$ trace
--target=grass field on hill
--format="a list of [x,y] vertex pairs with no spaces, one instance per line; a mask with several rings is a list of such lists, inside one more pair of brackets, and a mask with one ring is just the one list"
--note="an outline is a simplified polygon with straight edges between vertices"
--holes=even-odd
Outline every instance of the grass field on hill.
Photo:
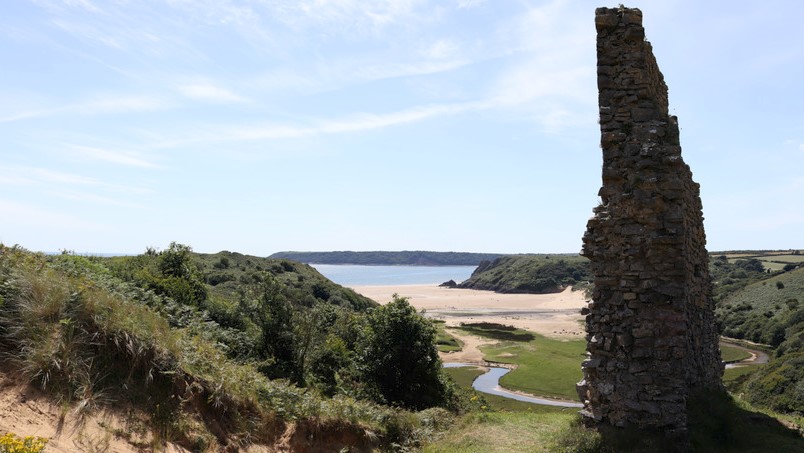
[[773,271],[778,271],[783,269],[789,264],[800,265],[804,264],[804,255],[801,254],[801,251],[779,251],[775,252],[740,253],[726,253],[725,255],[730,263],[735,263],[739,260],[756,259],[762,262],[763,266],[767,269]]

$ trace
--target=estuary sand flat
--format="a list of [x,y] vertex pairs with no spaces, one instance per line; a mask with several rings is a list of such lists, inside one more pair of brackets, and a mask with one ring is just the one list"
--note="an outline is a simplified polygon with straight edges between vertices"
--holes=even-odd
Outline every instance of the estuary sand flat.
[[445,321],[448,326],[474,322],[493,322],[515,326],[553,337],[578,337],[584,334],[580,309],[586,305],[587,301],[582,291],[573,291],[568,288],[561,293],[547,294],[501,294],[489,291],[444,288],[436,285],[384,285],[382,286],[352,286],[355,291],[380,303],[389,303],[394,293],[409,298],[411,305],[420,310],[425,310],[427,316]]

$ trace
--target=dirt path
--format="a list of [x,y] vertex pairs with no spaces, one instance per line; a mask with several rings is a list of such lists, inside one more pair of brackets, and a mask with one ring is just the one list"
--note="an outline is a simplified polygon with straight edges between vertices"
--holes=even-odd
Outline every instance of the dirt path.
[[442,351],[439,355],[444,363],[468,363],[480,365],[485,365],[486,363],[483,358],[483,353],[479,350],[480,345],[495,344],[499,341],[468,334],[455,329],[446,328],[448,333],[463,342],[463,348],[459,351],[444,353]]

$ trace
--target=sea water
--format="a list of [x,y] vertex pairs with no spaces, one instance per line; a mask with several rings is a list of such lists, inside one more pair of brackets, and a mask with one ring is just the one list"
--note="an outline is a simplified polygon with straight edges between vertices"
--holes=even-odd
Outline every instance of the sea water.
[[326,277],[336,283],[346,286],[375,285],[402,285],[425,284],[439,284],[451,280],[459,283],[469,277],[476,267],[472,266],[412,266],[398,265],[392,266],[340,265],[310,264],[317,270]]

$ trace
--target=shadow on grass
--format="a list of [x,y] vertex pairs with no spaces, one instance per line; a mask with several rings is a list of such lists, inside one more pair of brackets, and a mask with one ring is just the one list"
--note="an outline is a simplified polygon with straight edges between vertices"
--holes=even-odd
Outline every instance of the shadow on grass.
[[688,439],[670,437],[660,430],[645,430],[616,428],[608,426],[593,430],[584,428],[579,419],[560,434],[557,443],[560,451],[571,451],[579,453],[620,453],[653,452],[665,453],[686,452],[739,453],[804,452],[804,438],[796,429],[786,426],[776,418],[743,408],[725,392],[708,391],[691,396],[688,401]]
[[743,408],[726,392],[699,392],[688,399],[688,411],[690,438],[694,451],[725,452],[804,452],[804,439],[796,429],[786,426],[777,419],[762,413]]
[[527,342],[532,341],[535,337],[532,333],[511,326],[495,323],[482,322],[478,323],[461,323],[460,328],[469,333],[488,338],[504,341]]

